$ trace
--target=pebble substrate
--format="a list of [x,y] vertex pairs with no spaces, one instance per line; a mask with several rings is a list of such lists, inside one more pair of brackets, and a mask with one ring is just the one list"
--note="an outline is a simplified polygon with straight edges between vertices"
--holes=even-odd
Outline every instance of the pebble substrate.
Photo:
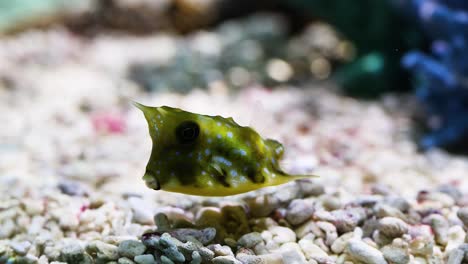
[[[184,96],[169,93],[153,94],[144,93],[124,75],[129,66],[137,61],[160,59],[164,54],[159,51],[172,41],[168,36],[133,37],[119,36],[100,36],[94,39],[83,40],[60,29],[42,32],[30,32],[2,40],[0,51],[0,122],[4,124],[0,132],[0,263],[350,263],[468,263],[468,248],[466,232],[468,225],[468,160],[439,151],[418,153],[411,137],[411,122],[399,100],[392,97],[373,103],[356,101],[333,93],[331,89],[311,84],[301,88],[285,87],[273,91],[252,87],[232,96],[222,84],[217,84],[206,91],[195,90]],[[232,116],[241,124],[250,124],[264,135],[280,140],[286,147],[285,167],[292,172],[312,172],[322,177],[309,181],[302,181],[236,196],[220,198],[204,198],[149,190],[141,180],[151,147],[145,120],[139,111],[131,106],[130,99],[151,105],[169,105],[200,113]]]

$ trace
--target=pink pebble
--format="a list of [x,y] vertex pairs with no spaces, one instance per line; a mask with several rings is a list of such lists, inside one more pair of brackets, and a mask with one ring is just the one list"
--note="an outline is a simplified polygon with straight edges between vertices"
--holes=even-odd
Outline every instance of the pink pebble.
[[88,205],[82,205],[80,208],[80,213],[81,213],[87,210],[89,207]]
[[409,230],[409,234],[410,234],[412,238],[421,237],[429,237],[433,236],[433,231],[431,227],[432,226],[421,224],[420,225],[416,225],[410,226]]
[[125,119],[122,114],[110,113],[99,113],[91,115],[91,118],[95,131],[114,134],[115,133],[122,133],[124,132],[126,128],[126,124]]
[[80,219],[82,214],[89,209],[89,205],[85,204],[83,204],[80,208],[76,215],[76,217],[79,221]]

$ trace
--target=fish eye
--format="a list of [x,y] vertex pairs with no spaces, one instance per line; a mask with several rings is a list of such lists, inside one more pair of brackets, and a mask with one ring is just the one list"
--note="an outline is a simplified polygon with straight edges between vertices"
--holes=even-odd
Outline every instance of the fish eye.
[[200,129],[198,124],[192,121],[184,121],[177,126],[176,131],[176,136],[180,144],[187,144],[192,143],[196,140],[199,135]]

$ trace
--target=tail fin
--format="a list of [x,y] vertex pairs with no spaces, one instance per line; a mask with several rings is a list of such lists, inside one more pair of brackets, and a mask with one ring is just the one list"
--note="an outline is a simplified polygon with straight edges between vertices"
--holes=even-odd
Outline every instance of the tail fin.
[[311,175],[291,175],[284,173],[285,174],[281,174],[281,176],[273,178],[269,180],[268,185],[271,186],[279,185],[287,183],[298,180],[307,179],[309,179],[313,177],[317,177],[319,176]]
[[284,173],[284,176],[291,178],[293,180],[305,179],[316,178],[320,177],[321,176],[310,174],[290,174]]

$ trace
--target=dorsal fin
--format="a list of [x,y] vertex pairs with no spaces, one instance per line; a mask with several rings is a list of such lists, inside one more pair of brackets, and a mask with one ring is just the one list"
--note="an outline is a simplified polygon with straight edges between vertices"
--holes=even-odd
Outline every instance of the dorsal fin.
[[281,158],[284,152],[284,148],[283,145],[276,140],[272,139],[267,139],[266,138],[265,143],[274,153],[274,155],[277,159]]

